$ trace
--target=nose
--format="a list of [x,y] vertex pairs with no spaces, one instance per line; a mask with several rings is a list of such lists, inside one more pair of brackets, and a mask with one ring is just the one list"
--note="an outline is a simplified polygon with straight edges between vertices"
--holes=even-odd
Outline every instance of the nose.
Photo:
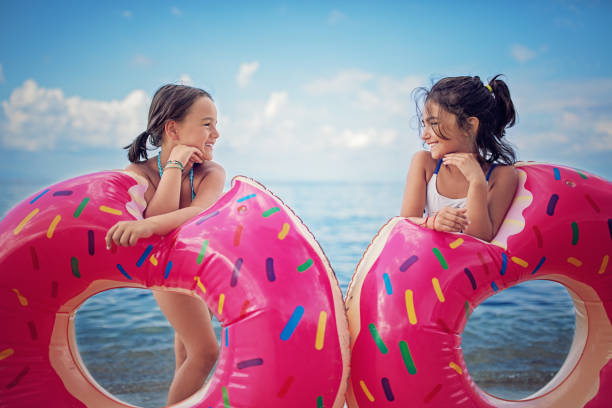
[[213,126],[213,130],[211,134],[215,139],[217,139],[221,136],[220,135],[216,127],[217,126]]

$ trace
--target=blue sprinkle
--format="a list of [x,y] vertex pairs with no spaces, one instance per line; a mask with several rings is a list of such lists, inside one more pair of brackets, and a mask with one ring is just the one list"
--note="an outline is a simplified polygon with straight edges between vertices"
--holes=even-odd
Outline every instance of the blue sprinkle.
[[132,278],[125,270],[122,266],[121,264],[117,264],[117,267],[120,272],[130,280],[132,280]]
[[390,384],[389,379],[385,377],[383,377],[381,381],[384,392],[386,397],[388,401],[394,401],[394,397]]
[[247,200],[252,198],[256,196],[256,194],[251,194],[246,196],[245,196],[237,200],[238,203],[240,203]]
[[199,225],[205,221],[219,214],[220,212],[221,211],[217,210],[216,211],[210,214],[208,214],[201,218],[196,222],[196,225]]
[[464,272],[470,281],[473,290],[476,290],[477,286],[474,276],[468,268],[464,268]]
[[383,274],[383,278],[385,285],[386,291],[388,295],[392,295],[393,292],[391,282],[388,274],[386,273]]
[[33,204],[35,202],[44,195],[51,190],[47,188],[46,190],[45,190],[29,202],[31,203],[29,204]]
[[491,281],[491,285],[494,291],[497,292],[499,289],[496,283],[493,281],[492,283]]
[[554,168],[553,170],[554,172],[554,176],[555,180],[560,180],[560,173],[558,168]]
[[280,335],[281,340],[285,341],[289,339],[295,330],[302,317],[304,313],[304,306],[298,305],[295,309],[289,320],[286,325],[282,331]]
[[261,358],[255,358],[253,359],[241,361],[237,363],[237,367],[238,369],[242,369],[250,367],[262,365],[263,363],[263,359]]
[[507,261],[508,263],[507,257],[505,253],[502,253],[502,266],[499,274],[503,276],[505,274],[507,267]]
[[136,264],[137,267],[141,267],[146,260],[152,252],[153,246],[149,244],[139,259]]
[[167,279],[171,270],[173,265],[172,261],[168,261],[168,263],[165,269],[164,278],[165,279]]
[[229,345],[228,328],[229,327],[225,327],[225,346],[228,347]]
[[546,259],[546,257],[542,257],[540,261],[536,267],[533,271],[532,274],[535,274],[541,267],[545,261]]

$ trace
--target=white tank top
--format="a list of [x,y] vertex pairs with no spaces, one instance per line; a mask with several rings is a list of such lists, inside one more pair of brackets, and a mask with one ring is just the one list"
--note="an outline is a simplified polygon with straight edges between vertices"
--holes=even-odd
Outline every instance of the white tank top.
[[[437,176],[443,159],[440,159],[432,176],[427,184],[425,212],[426,215],[431,216],[440,211],[443,207],[462,208],[466,207],[467,197],[457,198],[456,199],[447,197],[440,194],[437,189]],[[491,173],[497,164],[493,164],[487,173],[486,180],[488,183]]]

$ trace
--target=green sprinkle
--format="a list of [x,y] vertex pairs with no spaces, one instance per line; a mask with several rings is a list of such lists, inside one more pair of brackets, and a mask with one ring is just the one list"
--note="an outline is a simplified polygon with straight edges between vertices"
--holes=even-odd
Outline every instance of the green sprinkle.
[[207,249],[209,242],[208,240],[205,240],[202,245],[200,252],[197,259],[197,263],[200,264],[201,264],[204,258],[205,253]]
[[369,325],[369,329],[372,336],[375,342],[379,349],[383,354],[387,354],[388,353],[388,349],[377,330],[376,325],[375,327],[374,323],[370,323]]
[[576,222],[572,222],[571,227],[572,225],[572,233],[573,231],[572,238],[572,245],[576,245],[578,243],[579,237],[579,231],[578,226]]
[[470,313],[470,307],[468,302],[466,300],[465,305],[466,318],[469,319]]
[[323,408],[323,398],[322,396],[318,396],[317,399],[317,408]]
[[580,171],[580,170],[575,168],[574,170],[584,179],[587,179],[587,176]]
[[309,268],[313,265],[313,260],[309,258],[309,259],[302,264],[297,267],[298,272],[303,272]]
[[404,341],[400,341],[399,345],[400,349],[403,359],[405,365],[409,373],[412,375],[416,374],[416,368],[409,349],[407,343]]
[[277,207],[273,207],[268,210],[262,213],[262,215],[265,219],[266,218],[275,213],[280,211],[281,210]]
[[446,261],[441,253],[439,249],[434,247],[433,250],[433,252],[437,258],[441,265],[444,270],[446,270],[448,269],[448,265]]
[[228,395],[227,388],[223,386],[222,389],[223,398],[224,402],[224,408],[230,408],[230,404]]
[[90,199],[89,197],[85,197],[74,213],[74,218],[78,218],[81,214],[86,205],[89,203]]
[[78,260],[76,257],[72,257],[71,260],[71,264],[72,272],[75,277],[80,278],[81,276],[79,271],[79,267]]

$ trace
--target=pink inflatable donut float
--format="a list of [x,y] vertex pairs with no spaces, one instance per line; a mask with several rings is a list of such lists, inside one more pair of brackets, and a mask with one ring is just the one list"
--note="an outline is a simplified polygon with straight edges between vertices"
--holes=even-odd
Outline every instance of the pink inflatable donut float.
[[348,375],[349,345],[347,321],[341,292],[334,274],[320,247],[296,215],[262,186],[244,177],[235,177],[232,187],[215,205],[166,236],[142,240],[135,246],[106,249],[104,239],[107,229],[119,220],[142,218],[146,182],[138,176],[124,172],[102,172],[75,178],[52,186],[34,195],[11,210],[0,223],[0,312],[2,324],[0,335],[0,407],[33,407],[127,407],[98,385],[88,372],[80,358],[75,342],[74,319],[77,308],[90,296],[110,288],[133,287],[179,291],[202,297],[222,324],[221,351],[215,372],[203,388],[176,407],[343,407]]
[[[488,243],[463,234],[444,233],[422,228],[399,216],[390,220],[378,233],[361,259],[347,293],[346,301],[351,335],[351,369],[347,401],[349,407],[474,407],[535,408],[539,407],[600,408],[612,406],[612,273],[609,263],[612,246],[612,183],[592,175],[562,166],[523,163],[515,165],[520,179],[514,200],[493,242]],[[559,282],[568,289],[576,307],[576,331],[568,357],[557,374],[543,389],[520,401],[502,400],[486,393],[475,385],[466,368],[461,348],[461,335],[470,314],[479,304],[501,290],[535,278]]]

